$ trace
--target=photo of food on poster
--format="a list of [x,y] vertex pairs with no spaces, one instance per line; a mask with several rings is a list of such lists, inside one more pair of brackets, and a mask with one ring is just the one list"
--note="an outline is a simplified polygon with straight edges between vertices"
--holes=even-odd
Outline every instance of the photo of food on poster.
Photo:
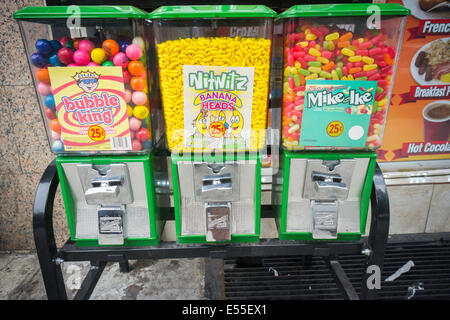
[[446,159],[450,158],[450,143],[449,139],[450,131],[450,2],[439,0],[389,0],[390,3],[400,3],[411,10],[411,14],[407,19],[390,106],[382,145],[378,152],[378,161],[400,161]]

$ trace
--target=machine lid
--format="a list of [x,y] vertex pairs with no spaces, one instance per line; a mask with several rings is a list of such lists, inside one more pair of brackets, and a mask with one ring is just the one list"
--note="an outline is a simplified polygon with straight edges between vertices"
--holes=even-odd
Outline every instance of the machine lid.
[[27,7],[17,11],[12,15],[16,19],[59,19],[72,17],[75,13],[74,8],[79,9],[80,18],[140,18],[144,19],[148,15],[145,11],[131,6],[122,5],[118,6],[57,6],[35,7]]
[[348,16],[369,16],[375,13],[375,8],[378,7],[381,15],[392,15],[405,16],[410,14],[410,10],[396,3],[383,3],[379,4],[367,3],[353,3],[351,4],[327,4],[305,5],[296,5],[286,10],[277,17],[281,18],[304,17],[325,17]]
[[168,18],[166,19],[198,18],[243,18],[247,17],[256,18],[268,18],[277,16],[276,12],[264,5],[199,5],[195,6],[163,6],[150,13],[148,17],[151,19],[161,19]]

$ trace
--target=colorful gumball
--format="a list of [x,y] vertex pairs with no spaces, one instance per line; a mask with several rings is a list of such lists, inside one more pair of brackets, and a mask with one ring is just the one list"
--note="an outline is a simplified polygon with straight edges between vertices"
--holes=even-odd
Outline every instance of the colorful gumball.
[[63,48],[66,47],[66,42],[70,40],[71,39],[67,36],[64,36],[60,41],[61,44]]
[[41,68],[47,65],[48,64],[48,60],[47,57],[44,56],[39,53],[35,52],[37,53],[33,53],[30,57],[30,62],[36,67]]
[[142,38],[138,36],[138,37],[133,38],[132,43],[137,45],[141,48],[144,48],[145,45],[144,42],[143,38]]
[[125,90],[125,100],[128,104],[132,99],[132,94],[130,90],[126,89]]
[[53,94],[50,94],[46,96],[44,100],[45,105],[49,108],[55,110],[56,107],[54,98]]
[[73,63],[73,50],[69,48],[63,48],[58,51],[57,56],[58,57],[60,62],[66,65]]
[[102,45],[103,50],[105,51],[108,56],[113,56],[119,52],[119,46],[116,41],[115,41],[111,39],[108,39],[104,41]]
[[132,150],[137,151],[142,150],[142,145],[140,141],[138,140],[133,140],[132,143]]
[[141,120],[138,119],[134,117],[132,117],[129,119],[129,123],[130,129],[136,131],[140,129],[142,124]]
[[47,96],[51,94],[51,86],[48,84],[41,82],[40,81],[37,88],[39,93],[43,96]]
[[130,81],[130,84],[133,90],[137,91],[141,91],[144,90],[145,86],[146,86],[146,82],[144,78],[138,77],[132,77]]
[[129,59],[134,60],[138,60],[140,59],[142,55],[142,51],[141,47],[136,44],[130,44],[126,49],[126,54]]
[[46,108],[46,117],[50,120],[56,119],[56,115],[54,110],[50,108]]
[[58,56],[58,54],[52,54],[48,59],[49,64],[53,66],[63,66],[63,65]]
[[101,48],[96,48],[91,51],[91,57],[92,61],[100,65],[106,61],[108,57],[105,51]]
[[48,69],[41,69],[41,68],[37,70],[35,74],[36,78],[41,82],[45,83],[50,84],[50,81]]
[[123,71],[123,77],[124,83],[129,83],[131,79],[131,76],[128,71],[124,70]]
[[95,48],[95,44],[90,40],[86,39],[79,41],[78,49],[81,49],[86,51],[90,54],[92,50],[96,49]]
[[64,145],[62,141],[61,140],[58,140],[54,141],[52,145],[52,150],[56,153],[65,151],[64,150]]
[[87,65],[88,67],[92,67],[101,66],[95,62],[92,61],[88,63]]
[[35,45],[37,52],[45,56],[49,55],[53,50],[53,48],[51,44],[48,40],[44,39],[40,39],[36,41]]
[[102,65],[103,66],[114,66],[114,63],[113,62],[108,60],[109,61],[105,61]]
[[87,65],[90,61],[90,55],[87,51],[80,49],[79,49],[75,51],[73,55],[73,59],[75,63],[81,66]]
[[52,121],[51,119],[50,126],[51,130],[56,132],[59,133],[61,132],[60,124],[58,120],[59,119],[53,119]]
[[127,111],[129,119],[131,116],[132,118],[133,113],[133,109],[128,103],[127,105]]
[[141,128],[140,130],[136,132],[136,138],[142,142],[147,141],[149,138],[150,137],[148,129],[144,128]]
[[55,40],[51,40],[49,41],[52,47],[52,52],[55,53],[56,53],[63,47],[59,41]]
[[120,51],[121,52],[125,53],[126,52],[126,48],[130,45],[130,42],[126,41],[120,41],[118,42]]
[[131,99],[135,105],[145,105],[147,102],[147,95],[142,91],[135,91],[132,95]]
[[119,66],[120,66],[124,69],[126,69],[128,65],[129,61],[125,53],[121,52],[119,52],[113,57],[113,61],[114,65]]
[[53,131],[51,131],[51,135],[54,140],[59,140],[61,138],[61,134],[57,132]]
[[75,49],[73,44],[73,40],[71,39],[70,39],[66,41],[65,46],[66,48]]
[[73,41],[73,46],[75,50],[78,50],[79,48],[79,44],[81,40],[82,39],[76,39],[74,40]]
[[132,76],[141,76],[145,71],[145,69],[141,61],[131,61],[128,65],[128,70]]
[[133,111],[133,115],[138,119],[144,119],[149,116],[149,111],[147,107],[142,105],[138,105],[134,107]]

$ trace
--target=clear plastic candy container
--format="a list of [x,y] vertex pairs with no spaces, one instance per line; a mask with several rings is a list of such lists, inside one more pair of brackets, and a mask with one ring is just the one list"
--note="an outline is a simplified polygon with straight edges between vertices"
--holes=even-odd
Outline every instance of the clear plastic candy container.
[[282,25],[283,45],[283,103],[281,133],[283,147],[288,150],[322,149],[329,150],[376,150],[381,144],[390,98],[406,20],[409,10],[397,4],[329,4],[325,5],[297,5],[281,13],[276,23]]
[[16,12],[13,17],[18,20],[40,106],[52,151],[58,154],[97,154],[148,153],[152,146],[152,127],[150,121],[150,104],[146,60],[147,50],[144,23],[147,13],[130,6],[61,6],[59,7],[28,7]]
[[219,5],[215,6],[175,6],[161,7],[149,14],[149,18],[152,22],[158,59],[160,85],[166,128],[168,148],[171,151],[199,152],[209,150],[225,150],[238,151],[259,150],[264,146],[267,116],[273,18],[277,15],[273,10],[261,5]]

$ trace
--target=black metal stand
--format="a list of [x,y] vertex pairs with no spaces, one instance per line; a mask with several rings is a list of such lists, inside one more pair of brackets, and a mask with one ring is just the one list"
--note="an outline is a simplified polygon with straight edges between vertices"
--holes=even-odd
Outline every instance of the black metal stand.
[[[53,160],[45,170],[37,189],[33,211],[33,230],[37,253],[48,299],[67,299],[67,295],[60,265],[63,261],[90,261],[91,268],[84,280],[74,299],[88,299],[95,287],[107,262],[119,262],[121,272],[129,272],[128,260],[202,257],[212,261],[214,266],[207,275],[205,282],[216,281],[220,277],[220,273],[214,272],[221,263],[220,259],[231,258],[243,258],[277,256],[304,256],[306,265],[312,256],[321,256],[326,261],[339,287],[348,299],[376,299],[376,289],[371,289],[367,286],[368,274],[363,277],[359,296],[350,282],[338,260],[339,254],[355,254],[362,253],[367,256],[366,266],[377,265],[382,270],[389,227],[389,202],[386,188],[380,168],[376,166],[371,197],[372,212],[370,233],[368,237],[358,242],[319,242],[281,241],[277,239],[263,239],[257,243],[214,245],[201,244],[181,245],[174,242],[161,242],[158,246],[138,247],[77,247],[73,241],[68,240],[64,246],[58,250],[55,243],[53,228],[53,204],[57,187],[59,183],[55,162]],[[210,297],[217,299],[222,297],[220,284],[207,283],[205,290]],[[270,209],[263,208],[262,217],[274,216]]]

